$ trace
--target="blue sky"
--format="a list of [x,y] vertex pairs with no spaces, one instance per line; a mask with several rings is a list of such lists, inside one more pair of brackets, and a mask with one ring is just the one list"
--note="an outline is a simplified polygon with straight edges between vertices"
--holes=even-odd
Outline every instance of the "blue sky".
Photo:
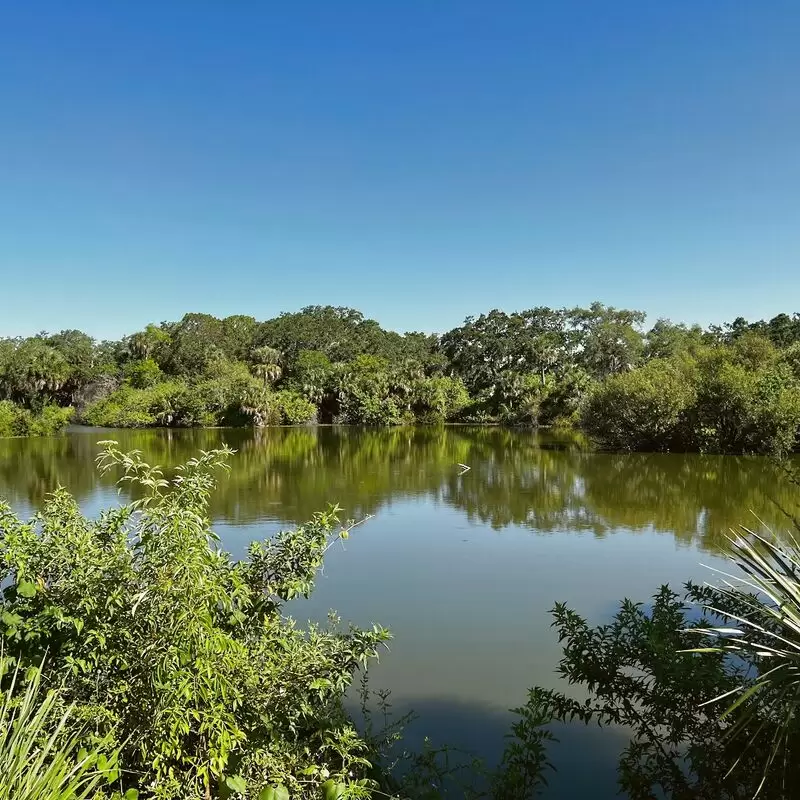
[[484,310],[587,304],[595,299],[679,320],[713,322],[741,315],[757,318],[800,309],[800,3],[782,1],[566,2],[440,0],[303,2],[106,2],[29,0],[0,6],[0,336],[76,327],[109,338],[191,310],[265,318],[315,302],[354,306],[392,329],[444,330]]

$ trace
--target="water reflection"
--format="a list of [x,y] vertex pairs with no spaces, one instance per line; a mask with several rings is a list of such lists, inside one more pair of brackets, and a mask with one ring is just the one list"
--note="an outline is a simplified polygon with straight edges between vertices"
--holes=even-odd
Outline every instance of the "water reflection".
[[[303,521],[314,510],[336,501],[353,517],[376,512],[396,501],[423,496],[464,512],[469,519],[500,530],[514,524],[537,532],[588,531],[599,537],[616,530],[671,532],[679,543],[717,551],[728,528],[753,520],[753,513],[780,531],[787,522],[775,504],[796,509],[793,492],[774,465],[764,458],[662,454],[612,454],[591,452],[577,436],[571,438],[493,428],[450,427],[378,430],[351,428],[287,428],[256,431],[226,430],[75,432],[56,438],[0,440],[0,494],[17,507],[33,509],[59,484],[65,485],[84,503],[113,488],[113,476],[100,477],[93,466],[99,439],[114,437],[125,448],[140,449],[147,460],[171,468],[200,450],[226,443],[237,450],[231,474],[223,480],[213,499],[212,514],[215,519],[233,525],[270,521],[291,524]],[[470,465],[470,471],[460,476],[458,463]]]

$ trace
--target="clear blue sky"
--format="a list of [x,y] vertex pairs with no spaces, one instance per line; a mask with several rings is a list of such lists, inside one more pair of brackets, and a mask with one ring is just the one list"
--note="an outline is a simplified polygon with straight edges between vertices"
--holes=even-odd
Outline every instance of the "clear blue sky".
[[706,322],[800,310],[800,4],[796,0],[556,1],[449,0],[274,2],[24,0],[0,4],[0,336],[77,326],[99,337],[116,336],[190,310],[265,318],[312,303],[351,305],[395,329],[444,330],[484,310],[586,304],[595,299],[681,320]]

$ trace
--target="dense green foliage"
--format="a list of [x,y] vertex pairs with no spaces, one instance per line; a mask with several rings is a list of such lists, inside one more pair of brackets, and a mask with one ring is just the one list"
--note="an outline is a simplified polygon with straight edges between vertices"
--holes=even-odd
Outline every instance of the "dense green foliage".
[[[175,323],[152,324],[118,342],[96,342],[79,331],[0,341],[0,399],[15,404],[0,411],[0,436],[7,430],[36,433],[36,425],[2,421],[54,406],[77,408],[76,421],[106,427],[294,425],[315,422],[384,425],[454,421],[522,425],[580,425],[602,444],[612,448],[736,452],[775,452],[795,449],[800,418],[800,314],[779,315],[768,322],[748,323],[740,318],[729,325],[705,330],[658,320],[648,332],[643,329],[644,313],[593,303],[589,308],[555,309],[539,307],[516,313],[493,310],[439,336],[387,331],[354,309],[313,306],[263,322],[241,315],[221,319],[192,312]],[[50,414],[50,428],[67,422]]]
[[[745,741],[747,748],[755,744],[763,754],[762,778],[765,785],[776,783],[775,772],[780,776],[784,789],[796,785],[795,767],[800,743],[800,670],[800,593],[798,583],[800,564],[800,548],[792,535],[785,541],[777,540],[768,530],[761,534],[742,526],[738,532],[729,537],[731,558],[739,568],[739,574],[723,584],[707,605],[707,610],[716,616],[719,622],[708,631],[695,631],[703,636],[696,653],[710,653],[751,664],[756,669],[731,693],[709,700],[707,704],[727,699],[726,716],[733,715],[730,737]],[[756,735],[748,737],[748,730],[757,727]],[[800,532],[800,522],[794,524]]]
[[218,547],[205,515],[214,469],[223,466],[227,451],[209,451],[179,468],[171,479],[109,443],[100,461],[104,469],[122,469],[124,482],[137,484],[145,492],[137,503],[106,512],[96,521],[85,518],[65,490],[56,491],[33,522],[25,524],[0,504],[0,636],[21,671],[42,664],[43,678],[72,709],[72,718],[90,727],[89,742],[120,748],[121,771],[115,788],[154,798],[269,797],[270,787],[288,787],[292,798],[321,797],[324,787],[341,784],[347,797],[366,796],[371,785],[364,756],[365,745],[342,710],[341,698],[356,669],[365,666],[389,636],[382,628],[341,630],[336,623],[302,630],[281,615],[283,602],[309,593],[329,542],[348,533],[336,525],[335,511],[318,515],[307,525],[251,546],[248,559],[236,563]]
[[794,365],[794,350],[780,351],[758,334],[746,333],[727,347],[693,346],[690,350],[652,360],[637,370],[613,376],[593,388],[583,408],[582,421],[584,429],[609,447],[622,449],[786,453],[797,448],[800,429],[800,382]]
[[36,412],[3,399],[0,403],[0,437],[13,436],[48,435],[58,432],[68,423],[73,414],[73,409],[69,407],[60,407],[49,404],[43,406],[39,411]]

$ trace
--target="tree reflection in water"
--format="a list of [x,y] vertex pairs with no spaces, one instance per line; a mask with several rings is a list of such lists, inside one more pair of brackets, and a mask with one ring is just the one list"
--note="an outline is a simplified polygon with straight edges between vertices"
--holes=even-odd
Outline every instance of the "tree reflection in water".
[[[290,524],[303,522],[312,512],[337,501],[353,518],[375,513],[391,503],[412,497],[429,498],[464,512],[468,518],[499,531],[513,524],[539,533],[590,532],[599,538],[619,529],[672,533],[679,543],[717,551],[728,528],[752,519],[752,513],[777,530],[786,526],[778,505],[792,508],[792,491],[781,479],[780,469],[765,458],[684,454],[615,454],[592,452],[578,435],[558,435],[494,428],[449,427],[374,429],[341,427],[204,430],[80,431],[59,437],[35,439],[0,439],[0,494],[17,507],[37,508],[46,494],[62,483],[84,502],[113,487],[112,477],[100,478],[93,465],[99,439],[116,438],[124,449],[141,449],[146,460],[171,468],[198,452],[227,443],[237,450],[230,475],[222,481],[211,504],[214,519],[233,525],[267,520]],[[468,464],[471,469],[461,476],[457,464]]]

